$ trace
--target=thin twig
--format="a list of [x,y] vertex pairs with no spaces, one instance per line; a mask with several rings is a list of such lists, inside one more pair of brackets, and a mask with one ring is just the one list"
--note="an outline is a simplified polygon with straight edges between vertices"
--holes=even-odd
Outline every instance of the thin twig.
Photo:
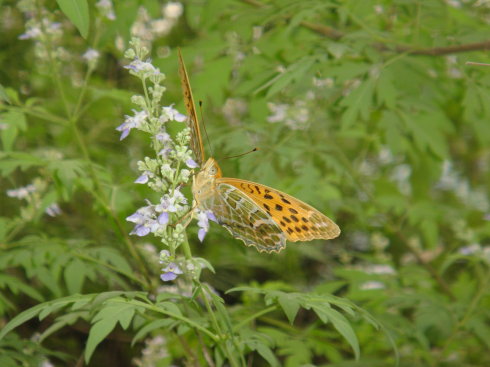
[[[440,56],[450,54],[474,51],[490,50],[490,40],[466,44],[442,47],[426,48],[421,48],[405,45],[397,45],[391,46],[377,42],[373,46],[380,51],[392,51],[400,53],[404,53],[413,55]],[[299,24],[303,27],[323,36],[337,41],[344,37],[345,33],[327,25],[315,23],[307,21],[301,21]],[[257,0],[243,0],[241,1],[255,7],[260,8],[267,6],[267,5]],[[286,17],[291,18],[292,16]]]

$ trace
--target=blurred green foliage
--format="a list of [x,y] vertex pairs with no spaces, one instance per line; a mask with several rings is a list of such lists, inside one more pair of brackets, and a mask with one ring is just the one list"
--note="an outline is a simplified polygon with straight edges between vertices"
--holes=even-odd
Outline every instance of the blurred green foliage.
[[[224,2],[216,0],[183,2],[183,13],[178,15],[176,3],[134,0],[114,3],[114,16],[90,1],[88,13],[75,7],[85,1],[6,1],[1,2],[0,75],[0,325],[4,326],[0,347],[0,365],[37,366],[48,360],[57,365],[81,363],[94,352],[89,365],[130,365],[135,358],[146,366],[225,364],[226,354],[219,346],[242,352],[235,365],[338,366],[412,366],[490,366],[490,198],[490,66],[465,65],[468,61],[488,63],[490,4],[486,1],[400,1],[248,0]],[[184,307],[188,294],[159,280],[158,245],[151,237],[130,237],[131,225],[124,219],[145,203],[144,198],[159,199],[146,188],[132,183],[138,175],[135,164],[150,151],[147,136],[136,131],[121,143],[116,128],[131,110],[130,97],[141,89],[123,68],[123,51],[133,33],[152,46],[153,62],[167,77],[165,103],[184,111],[177,68],[176,47],[183,49],[196,99],[203,100],[202,112],[210,142],[205,148],[218,159],[258,147],[260,151],[240,158],[220,161],[225,176],[244,178],[275,187],[314,205],[337,222],[343,231],[338,240],[289,245],[281,254],[267,255],[245,247],[216,224],[201,245],[192,226],[189,235],[194,253],[211,262],[217,273],[203,272],[201,291],[210,296],[221,326],[239,339],[218,340],[194,330],[209,327],[212,316],[198,313],[199,304]],[[41,18],[43,40],[26,37],[26,19]],[[92,70],[82,56],[91,47],[101,56]],[[128,246],[136,246],[143,263],[129,253]],[[141,359],[143,348],[159,362]]]

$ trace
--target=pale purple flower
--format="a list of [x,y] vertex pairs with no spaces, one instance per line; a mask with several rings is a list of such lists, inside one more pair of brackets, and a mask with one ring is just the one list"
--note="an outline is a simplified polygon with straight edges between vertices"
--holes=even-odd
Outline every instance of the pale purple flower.
[[165,156],[163,157],[168,157],[169,153],[173,150],[170,148],[163,148],[165,149],[161,149],[158,153],[158,155]]
[[163,212],[158,216],[157,220],[159,224],[166,225],[169,221],[169,216],[168,212]]
[[163,143],[165,143],[172,140],[169,134],[165,132],[161,132],[157,134],[156,137],[157,140]]
[[35,186],[31,184],[24,187],[21,187],[17,189],[7,190],[7,196],[12,197],[19,199],[23,199],[29,196],[29,194],[35,192],[36,190]]
[[38,38],[42,33],[40,27],[35,26],[37,27],[31,27],[28,29],[27,29],[25,33],[22,34],[17,38],[21,40],[33,39]]
[[183,208],[183,205],[187,205],[187,200],[183,194],[182,194],[178,188],[174,190],[173,196],[166,194],[160,199],[160,204],[156,206],[156,211],[161,212],[176,212]]
[[215,222],[217,222],[217,220],[215,216],[212,211],[208,210],[206,211],[199,211],[197,215],[198,221],[198,225],[200,228],[198,232],[198,238],[202,243],[209,229],[209,220],[211,220]]
[[124,68],[132,70],[135,72],[142,72],[149,75],[156,75],[160,74],[160,69],[156,68],[151,64],[151,60],[149,58],[147,61],[143,61],[138,59],[134,59],[129,65],[124,66]]
[[161,279],[164,281],[169,281],[174,280],[176,279],[178,275],[183,274],[182,270],[181,270],[177,264],[173,263],[169,263],[166,267],[161,270],[165,273],[161,274]]
[[57,203],[53,203],[45,209],[45,213],[52,217],[54,217],[61,214],[61,209]]
[[112,1],[108,0],[99,0],[96,4],[96,6],[107,19],[111,20],[115,20],[116,18],[113,7]]
[[179,112],[179,111],[173,108],[173,105],[170,106],[162,107],[162,115],[167,117],[169,121],[170,120],[176,121],[178,122],[182,122],[186,121],[187,117]]
[[131,129],[135,128],[139,128],[146,119],[148,115],[146,111],[139,111],[133,110],[133,111],[135,115],[134,116],[130,116],[126,115],[124,123],[117,127],[116,130],[122,132],[120,139],[121,140],[125,139],[129,134]]
[[145,173],[137,178],[134,182],[140,184],[145,184],[149,181],[149,177],[147,173],[145,171]]
[[139,209],[132,215],[125,219],[136,224],[134,228],[130,233],[141,237],[146,235],[150,233],[154,233],[164,225],[164,222],[160,223],[157,217],[154,204],[149,206],[143,207]]
[[199,167],[199,166],[194,160],[190,158],[190,159],[187,160],[186,163],[187,166],[192,169],[195,168]]
[[99,58],[100,54],[97,50],[90,48],[82,55],[82,58],[86,60],[88,62],[95,62]]

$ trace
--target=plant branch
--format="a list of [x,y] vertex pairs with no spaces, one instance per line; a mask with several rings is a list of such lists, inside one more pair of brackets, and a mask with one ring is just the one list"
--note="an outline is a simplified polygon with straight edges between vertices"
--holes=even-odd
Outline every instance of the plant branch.
[[[385,43],[379,42],[374,43],[373,45],[378,51],[382,51],[404,53],[412,55],[441,56],[450,54],[474,51],[486,51],[490,50],[490,40],[486,40],[479,42],[441,47],[427,48],[422,48],[406,45],[399,45],[389,46]],[[299,24],[303,27],[312,31],[320,35],[331,39],[337,41],[345,37],[347,34],[327,25],[306,21],[301,21]],[[258,8],[263,8],[269,6],[257,0],[241,0],[245,3]],[[288,19],[292,18],[292,15],[285,18]]]

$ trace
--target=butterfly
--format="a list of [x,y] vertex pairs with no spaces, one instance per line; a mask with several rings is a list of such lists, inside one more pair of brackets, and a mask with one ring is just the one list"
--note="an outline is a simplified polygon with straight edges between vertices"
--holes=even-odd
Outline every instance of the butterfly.
[[221,169],[215,159],[211,157],[206,160],[202,140],[199,123],[188,76],[181,51],[179,49],[179,69],[185,105],[188,115],[188,125],[191,131],[191,140],[190,145],[200,169],[193,179],[192,191],[197,207],[203,211],[211,211],[219,224],[226,228],[234,237],[241,240],[248,246],[254,246],[259,252],[278,252],[285,248],[287,241],[309,241],[315,239],[332,239],[340,235],[340,228],[330,219],[311,206],[283,192],[261,184],[240,179],[223,177]]

